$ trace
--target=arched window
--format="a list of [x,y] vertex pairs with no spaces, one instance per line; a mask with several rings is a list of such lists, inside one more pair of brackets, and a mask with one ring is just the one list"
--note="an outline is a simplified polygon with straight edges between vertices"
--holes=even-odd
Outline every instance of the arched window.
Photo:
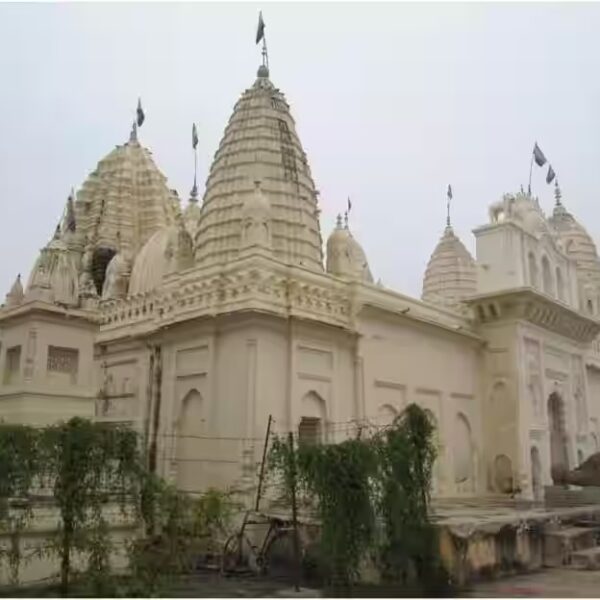
[[529,282],[532,287],[537,289],[539,284],[538,281],[538,269],[535,257],[533,252],[529,252],[528,258],[529,276]]
[[566,299],[565,288],[561,270],[558,266],[556,269],[556,277],[557,295],[559,300],[564,302]]
[[594,308],[593,303],[591,299],[588,299],[587,302],[587,306],[586,304],[588,314],[593,315],[594,313]]
[[392,424],[394,420],[398,414],[398,411],[394,407],[389,404],[385,404],[380,406],[378,410],[377,423],[378,426],[386,426]]
[[542,261],[543,287],[544,293],[550,295],[554,295],[554,291],[552,274],[550,264],[547,256],[543,256]]

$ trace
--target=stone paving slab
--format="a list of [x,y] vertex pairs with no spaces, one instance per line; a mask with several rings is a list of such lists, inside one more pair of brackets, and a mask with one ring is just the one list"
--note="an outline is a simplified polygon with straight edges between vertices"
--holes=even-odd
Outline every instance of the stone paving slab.
[[597,571],[583,571],[565,568],[551,568],[534,573],[515,576],[490,582],[484,582],[473,585],[471,589],[461,596],[466,597],[479,597],[486,598],[515,597],[523,598],[532,597],[539,598],[543,597],[552,598],[598,598],[600,594],[600,576]]

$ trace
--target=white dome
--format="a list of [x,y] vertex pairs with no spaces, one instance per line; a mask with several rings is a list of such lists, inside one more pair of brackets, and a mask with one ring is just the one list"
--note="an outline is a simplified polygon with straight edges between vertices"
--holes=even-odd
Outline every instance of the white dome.
[[165,276],[172,271],[189,267],[192,263],[192,243],[190,235],[182,226],[172,226],[167,228],[163,228],[156,232],[146,243],[135,258],[130,278],[128,295],[144,294],[154,290],[161,286]]
[[45,289],[44,299],[64,305],[73,306],[78,305],[78,273],[76,257],[68,248],[60,236],[58,227],[54,237],[41,252],[32,270],[27,287],[28,294],[35,288]]
[[337,276],[355,278],[371,284],[373,279],[364,250],[361,246],[354,238],[347,227],[342,227],[341,217],[339,215],[336,227],[331,234],[327,242],[327,253],[326,268],[327,272]]
[[428,302],[453,307],[459,306],[461,301],[476,293],[477,287],[476,269],[474,260],[459,238],[454,233],[452,228],[448,226],[431,256],[424,275],[422,299]]
[[558,200],[550,219],[550,223],[557,233],[562,246],[569,257],[574,260],[578,269],[593,270],[598,270],[600,266],[595,243],[583,226],[573,217]]

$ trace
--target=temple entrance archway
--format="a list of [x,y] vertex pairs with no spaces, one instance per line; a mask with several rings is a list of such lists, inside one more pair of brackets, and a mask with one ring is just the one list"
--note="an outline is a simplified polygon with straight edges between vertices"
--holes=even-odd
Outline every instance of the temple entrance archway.
[[555,473],[568,469],[568,461],[566,432],[565,423],[564,406],[562,398],[556,391],[549,396],[547,405],[550,434],[550,445],[551,473],[553,481],[556,483]]

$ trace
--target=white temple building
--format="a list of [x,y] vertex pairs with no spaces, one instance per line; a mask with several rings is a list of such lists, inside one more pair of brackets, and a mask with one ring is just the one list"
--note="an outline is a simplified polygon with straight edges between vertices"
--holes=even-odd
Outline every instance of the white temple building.
[[156,470],[184,490],[199,491],[214,486],[253,490],[269,415],[273,416],[275,433],[294,431],[307,440],[331,442],[353,435],[362,427],[386,425],[412,401],[430,410],[438,427],[440,451],[435,474],[435,495],[445,497],[515,494],[541,500],[546,485],[552,485],[552,466],[574,466],[600,447],[600,265],[594,241],[569,211],[557,185],[553,215],[546,217],[535,198],[523,192],[507,194],[489,209],[489,222],[474,230],[477,256],[472,257],[448,223],[424,273],[422,300],[376,285],[365,253],[341,216],[326,244],[320,234],[318,194],[285,97],[271,81],[267,67],[260,66],[256,80],[237,101],[210,170],[201,203],[194,192],[184,206],[132,129],[129,140],[109,153],[68,201],[60,224],[41,252],[25,285],[18,276],[0,311],[0,417],[6,422],[44,424],[78,415],[131,425],[141,432]]

